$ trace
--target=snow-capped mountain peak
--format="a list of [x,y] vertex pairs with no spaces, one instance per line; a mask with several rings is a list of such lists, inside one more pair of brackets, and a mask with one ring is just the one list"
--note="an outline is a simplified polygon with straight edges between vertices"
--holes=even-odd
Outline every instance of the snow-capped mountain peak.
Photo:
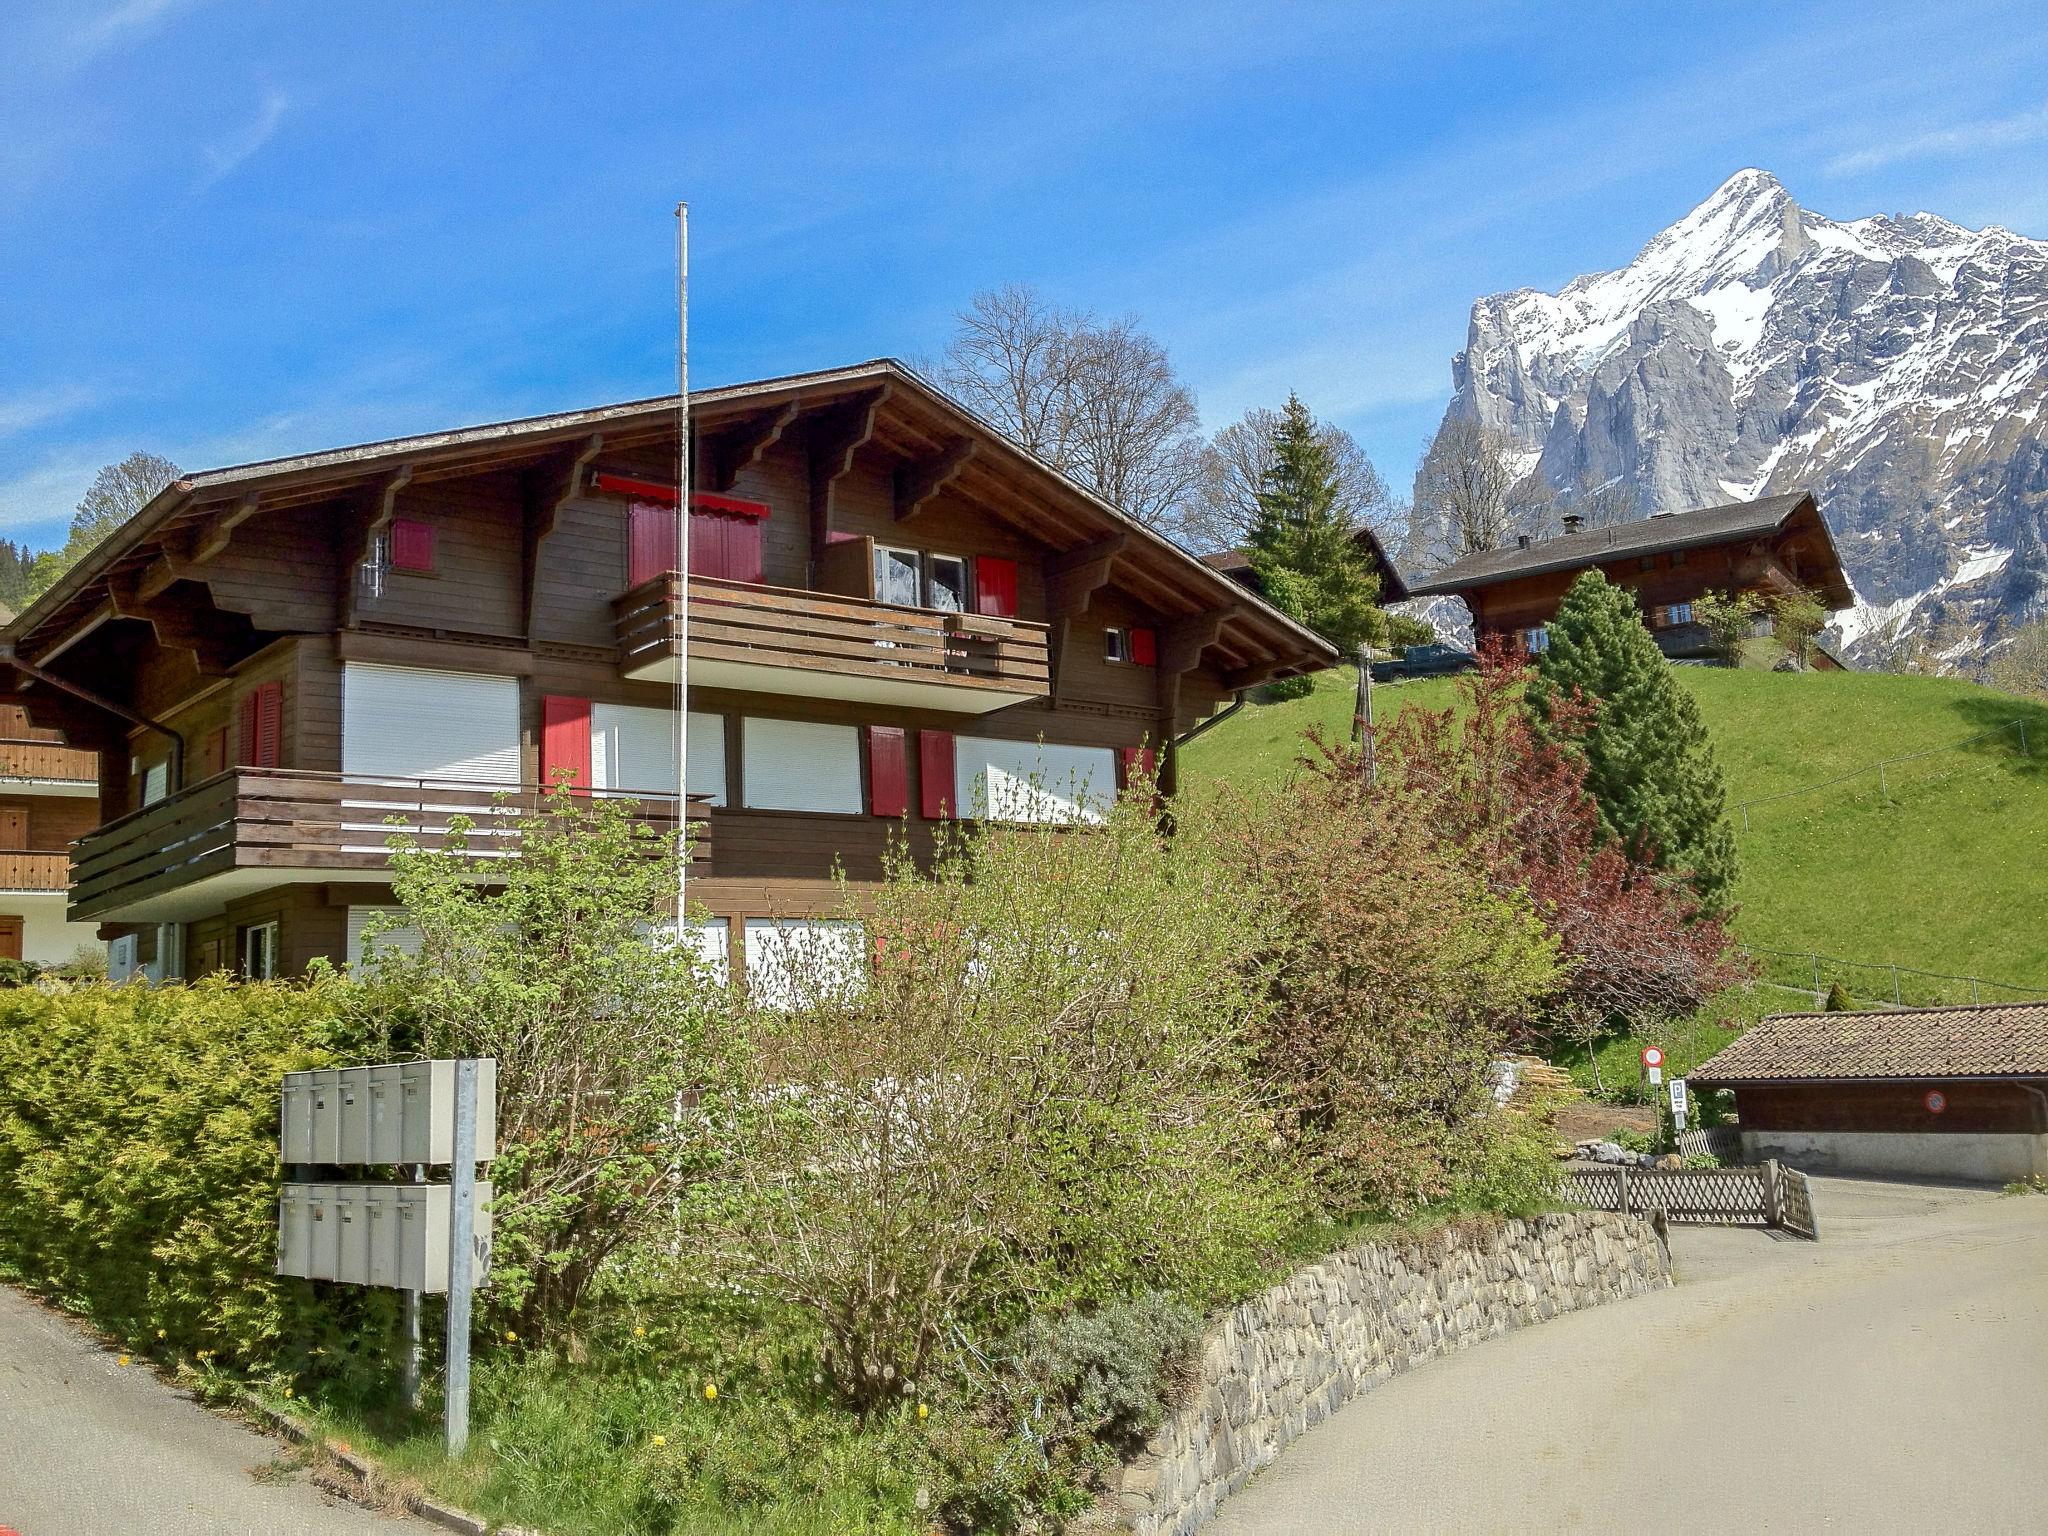
[[1558,488],[1620,480],[1636,487],[1645,511],[1674,510],[1805,487],[1819,495],[1860,592],[1873,607],[1886,604],[1901,623],[1966,618],[1979,625],[2014,610],[1979,598],[2011,585],[2004,558],[2048,510],[2048,463],[2040,416],[2048,401],[2048,245],[1996,226],[1974,231],[1931,213],[1877,214],[1839,222],[1800,206],[1767,170],[1739,170],[1702,203],[1646,243],[1628,266],[1575,279],[1554,294],[1526,288],[1475,303],[1465,350],[1452,361],[1456,395],[1451,408],[1504,431]]

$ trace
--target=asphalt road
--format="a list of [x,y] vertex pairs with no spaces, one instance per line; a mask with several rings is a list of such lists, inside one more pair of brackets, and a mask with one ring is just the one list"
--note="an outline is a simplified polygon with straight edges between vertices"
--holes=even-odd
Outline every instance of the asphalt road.
[[124,1367],[74,1326],[11,1289],[0,1285],[0,1528],[12,1527],[24,1536],[118,1536],[131,1531],[200,1536],[395,1536],[433,1529],[411,1519],[381,1516],[326,1495],[298,1475],[256,1477],[283,1453],[280,1443],[215,1415],[166,1386],[140,1364]]
[[2048,1198],[1844,1180],[1814,1180],[1821,1243],[1724,1228],[1673,1228],[1675,1288],[1530,1327],[1394,1378],[1311,1431],[1218,1512],[1213,1536],[1400,1531],[2039,1531],[2048,1528]]

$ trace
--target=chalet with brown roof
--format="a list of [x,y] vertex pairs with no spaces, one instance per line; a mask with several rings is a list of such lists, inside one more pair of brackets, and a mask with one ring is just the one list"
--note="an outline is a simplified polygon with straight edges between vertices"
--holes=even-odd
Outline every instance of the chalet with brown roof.
[[562,776],[671,820],[678,812],[674,679],[688,666],[687,809],[704,831],[689,876],[697,940],[719,965],[767,967],[789,927],[817,923],[836,906],[835,866],[856,882],[877,880],[892,835],[928,851],[939,823],[963,815],[1086,821],[1129,776],[1150,768],[1172,789],[1177,739],[1241,688],[1335,661],[1323,640],[1055,471],[893,360],[692,393],[688,573],[677,571],[677,400],[668,397],[442,432],[190,475],[176,482],[0,633],[0,668],[25,719],[99,756],[94,820],[72,844],[70,918],[98,925],[116,973],[288,975],[316,958],[355,959],[366,926],[391,904],[386,842],[394,815],[432,842],[455,814],[529,802]]
[[1746,1154],[1819,1171],[1957,1178],[1998,1182],[2048,1175],[2048,1001],[1979,1006],[1782,1015],[1765,1019],[1689,1076],[1695,1089],[1733,1089]]
[[[1411,597],[1456,596],[1468,606],[1476,635],[1507,634],[1532,653],[1547,644],[1547,629],[1572,583],[1586,570],[1599,569],[1609,582],[1632,591],[1660,648],[1675,659],[1712,656],[1710,636],[1694,619],[1693,604],[1707,592],[1783,593],[1802,588],[1815,594],[1831,612],[1850,607],[1855,600],[1830,533],[1810,493],[1799,493],[1680,512],[1594,529],[1571,526],[1559,537],[1537,540],[1524,537],[1508,547],[1473,553],[1408,585]],[[1841,663],[1823,653],[1816,665],[1833,669]]]
[[[1366,554],[1381,583],[1378,601],[1383,605],[1404,600],[1409,594],[1400,572],[1388,556],[1382,540],[1372,528],[1361,525],[1353,535],[1353,540]],[[1200,558],[1206,564],[1255,591],[1259,590],[1258,580],[1253,570],[1250,551],[1243,546],[1204,554]]]

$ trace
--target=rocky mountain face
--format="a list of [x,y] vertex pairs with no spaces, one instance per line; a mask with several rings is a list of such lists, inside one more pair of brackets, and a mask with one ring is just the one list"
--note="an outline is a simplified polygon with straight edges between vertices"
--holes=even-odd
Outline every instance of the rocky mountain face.
[[2048,245],[1994,226],[1975,232],[1928,213],[1834,221],[1800,207],[1766,171],[1740,171],[1695,210],[1653,238],[1627,268],[1576,279],[1556,295],[1523,289],[1474,304],[1466,347],[1453,361],[1453,413],[1469,414],[1508,435],[1525,455],[1522,466],[1563,490],[1619,480],[1635,489],[1641,512],[1678,510],[1803,488],[1818,495],[1860,600],[1839,622],[1838,641],[1865,656],[1905,631],[1933,637],[1966,666],[2018,622],[2048,608]]

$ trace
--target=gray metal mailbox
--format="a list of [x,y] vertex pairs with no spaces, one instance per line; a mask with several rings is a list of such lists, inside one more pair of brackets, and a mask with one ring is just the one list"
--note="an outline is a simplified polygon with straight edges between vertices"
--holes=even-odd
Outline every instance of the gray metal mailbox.
[[[442,1059],[340,1069],[323,1069],[285,1074],[281,1094],[281,1153],[284,1163],[298,1165],[445,1165],[453,1162],[455,1061]],[[496,1122],[495,1061],[479,1061],[475,1160],[486,1163],[495,1157]]]
[[[450,1267],[451,1192],[448,1185],[360,1184],[287,1184],[280,1197],[280,1241],[277,1274],[437,1294],[446,1293]],[[490,1184],[479,1180],[472,1252],[472,1285],[481,1286],[488,1277],[491,1253]]]

